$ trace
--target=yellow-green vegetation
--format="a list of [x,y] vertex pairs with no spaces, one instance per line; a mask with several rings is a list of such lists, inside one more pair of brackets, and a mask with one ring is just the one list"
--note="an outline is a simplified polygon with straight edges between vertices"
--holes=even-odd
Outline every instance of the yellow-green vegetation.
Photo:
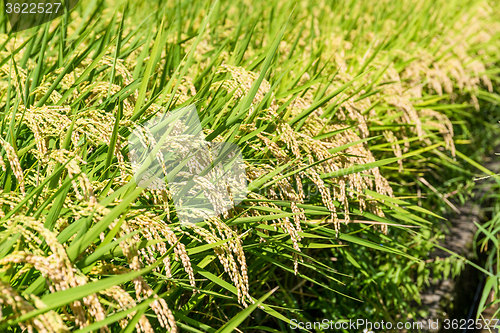
[[[499,78],[500,18],[493,2],[473,0],[333,1],[94,1],[86,0],[61,18],[20,33],[11,33],[3,15],[0,55],[1,218],[0,223],[0,332],[132,332],[215,332],[290,331],[288,322],[329,319],[409,320],[419,317],[420,292],[430,279],[457,274],[467,261],[456,255],[445,261],[427,261],[429,253],[442,237],[443,215],[455,207],[450,199],[467,200],[476,168],[466,165],[491,150],[498,132],[494,124]],[[179,223],[169,192],[137,188],[128,156],[127,139],[134,126],[162,113],[192,104],[196,105],[207,140],[237,143],[243,152],[250,192],[245,200],[225,215],[184,227]]]

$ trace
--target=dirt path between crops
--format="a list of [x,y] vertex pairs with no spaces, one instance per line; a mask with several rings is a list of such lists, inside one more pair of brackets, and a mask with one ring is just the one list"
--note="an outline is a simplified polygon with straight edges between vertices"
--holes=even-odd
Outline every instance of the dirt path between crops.
[[[427,323],[429,319],[434,320],[439,319],[441,330],[428,329],[424,332],[482,332],[490,332],[486,330],[469,330],[465,329],[445,330],[443,326],[444,319],[475,319],[477,307],[482,291],[484,280],[481,272],[467,264],[462,273],[454,279],[441,280],[437,281],[427,288],[421,296],[422,303],[421,309],[427,312],[422,322]],[[473,257],[473,241],[477,228],[473,222],[481,223],[486,221],[488,217],[484,210],[489,206],[481,201],[484,195],[493,188],[493,178],[475,181],[474,200],[467,201],[465,205],[457,207],[460,212],[447,217],[451,226],[442,246],[471,260],[476,261]],[[496,157],[483,164],[487,168],[496,173],[500,173],[500,162]],[[445,251],[438,249],[431,254],[430,259],[445,258],[451,255]],[[490,317],[493,313],[485,313]],[[496,151],[500,151],[499,147]]]

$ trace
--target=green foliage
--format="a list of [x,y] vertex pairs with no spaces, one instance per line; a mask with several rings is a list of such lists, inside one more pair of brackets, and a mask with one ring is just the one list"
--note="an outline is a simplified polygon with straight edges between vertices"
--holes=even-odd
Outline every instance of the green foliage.
[[[188,332],[289,331],[289,320],[312,321],[364,318],[371,320],[406,320],[418,317],[420,291],[433,279],[458,274],[465,259],[427,260],[436,243],[444,237],[442,217],[454,207],[448,199],[467,200],[480,159],[495,143],[496,128],[483,126],[497,116],[490,107],[500,100],[496,87],[500,29],[496,12],[485,1],[385,1],[375,4],[358,0],[305,2],[220,1],[124,2],[90,0],[81,2],[72,12],[52,22],[16,35],[9,33],[5,15],[1,17],[0,96],[2,150],[0,242],[1,331],[18,332],[27,327],[87,333],[106,327],[113,332],[182,330]],[[227,215],[183,230],[168,194],[136,187],[125,141],[134,126],[164,112],[195,103],[208,140],[238,143],[247,164],[250,195]],[[498,218],[480,229],[496,244]],[[499,287],[493,270],[489,267],[488,288]],[[472,152],[460,147],[469,144],[474,148]]]

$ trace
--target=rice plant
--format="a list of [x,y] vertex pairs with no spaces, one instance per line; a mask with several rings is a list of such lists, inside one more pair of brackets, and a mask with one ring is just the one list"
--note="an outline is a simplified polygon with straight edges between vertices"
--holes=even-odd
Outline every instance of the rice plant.
[[[490,121],[482,106],[498,102],[498,63],[500,23],[493,1],[383,1],[376,4],[359,0],[325,1],[178,1],[170,3],[85,0],[59,19],[13,34],[4,13],[1,19],[0,52],[0,161],[2,185],[0,220],[1,331],[10,332],[168,332],[290,331],[290,320],[343,319],[359,316],[393,321],[418,318],[421,289],[435,276],[457,274],[467,261],[458,255],[446,263],[426,259],[443,234],[444,214],[454,209],[453,196],[467,200],[471,167],[480,156],[464,154],[459,147],[497,133],[492,125],[477,138],[471,129]],[[153,189],[138,186],[127,140],[136,127],[189,105],[196,107],[206,141],[232,143],[242,149],[249,194],[230,211],[194,224],[183,224],[169,188]],[[201,175],[197,184],[206,190],[208,180]],[[493,145],[492,140],[474,153],[481,154]],[[217,197],[210,200],[216,209]]]

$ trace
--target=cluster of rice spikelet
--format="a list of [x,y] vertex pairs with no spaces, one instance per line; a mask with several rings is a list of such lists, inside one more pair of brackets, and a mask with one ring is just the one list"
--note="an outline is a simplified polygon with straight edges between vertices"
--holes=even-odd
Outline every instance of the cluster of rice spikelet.
[[[145,202],[162,208],[158,210],[133,207],[114,220],[100,237],[102,243],[110,231],[116,231],[113,241],[123,238],[119,245],[125,258],[123,262],[101,259],[85,274],[68,258],[68,245],[76,236],[61,244],[56,237],[77,220],[86,219],[95,226],[123,201],[117,197],[105,206],[100,203],[132,179],[139,166],[131,164],[126,155],[126,137],[119,133],[111,152],[117,172],[103,179],[95,175],[86,158],[104,146],[111,146],[115,123],[131,132],[153,116],[168,113],[167,106],[152,103],[139,120],[133,118],[137,103],[144,105],[150,97],[140,100],[138,90],[131,92],[122,100],[124,114],[118,119],[116,110],[106,110],[103,105],[107,99],[133,83],[134,61],[113,58],[115,50],[112,46],[97,64],[93,82],[78,83],[78,78],[93,61],[89,58],[80,63],[46,99],[42,100],[63,68],[56,69],[43,77],[40,84],[26,97],[32,101],[28,106],[23,103],[36,62],[29,58],[25,69],[16,66],[24,57],[24,48],[0,67],[0,93],[2,105],[9,87],[20,100],[5,111],[5,124],[13,123],[31,142],[19,149],[6,130],[0,139],[0,167],[3,173],[11,170],[17,187],[0,197],[0,240],[19,233],[18,248],[0,259],[0,272],[15,270],[19,276],[32,269],[45,278],[51,293],[85,285],[106,275],[116,275],[139,270],[154,263],[173,246],[173,255],[164,257],[162,266],[154,271],[169,280],[175,279],[173,260],[178,262],[193,291],[197,288],[196,274],[186,244],[219,244],[212,249],[226,276],[236,288],[238,301],[244,308],[253,303],[247,260],[243,244],[247,231],[227,224],[225,219],[275,214],[282,209],[268,199],[288,202],[292,217],[277,217],[269,222],[277,230],[282,228],[293,243],[294,272],[298,274],[303,227],[309,222],[302,204],[311,203],[320,205],[328,210],[328,220],[338,235],[342,225],[352,222],[353,207],[384,218],[384,201],[365,194],[368,189],[386,197],[393,197],[393,189],[378,167],[350,173],[350,168],[377,161],[364,140],[380,133],[396,156],[401,158],[410,149],[409,138],[413,137],[427,145],[432,144],[431,133],[439,133],[447,150],[455,155],[453,124],[443,112],[422,106],[427,92],[456,99],[465,96],[478,108],[477,89],[482,86],[492,91],[493,84],[485,73],[491,59],[470,56],[474,47],[495,37],[500,27],[494,25],[488,33],[482,21],[493,9],[484,4],[472,18],[465,15],[445,38],[430,42],[432,52],[417,45],[408,45],[409,51],[398,49],[392,53],[383,49],[374,52],[383,40],[363,30],[373,19],[368,13],[359,25],[346,35],[336,28],[322,36],[320,23],[314,18],[310,28],[294,32],[279,44],[276,71],[286,71],[281,66],[290,54],[295,39],[302,52],[297,57],[297,67],[287,73],[299,86],[314,80],[306,71],[299,71],[320,44],[326,49],[316,61],[326,63],[323,71],[336,74],[312,85],[294,98],[270,95],[274,81],[263,80],[233,137],[236,142],[251,133],[259,132],[244,145],[264,159],[246,161],[246,181],[250,183],[275,171],[269,187],[248,194],[250,209],[237,208],[198,224],[179,225],[179,219],[171,212],[172,194],[166,186],[145,190],[133,204],[139,206]],[[156,294],[145,277],[135,277],[129,290],[124,286],[114,286],[75,301],[58,311],[49,311],[20,324],[28,332],[66,332],[72,326],[83,328],[112,314],[134,307],[147,298],[154,298],[150,306],[161,326],[170,332],[178,332],[173,313],[167,302]],[[210,71],[214,80],[208,83],[209,97],[200,103],[200,114],[205,114],[218,92],[230,97],[218,117],[235,107],[247,96],[260,73],[231,63],[231,54],[220,52],[218,66]],[[217,50],[208,37],[198,44],[195,64],[184,77],[168,78],[178,91],[162,95],[162,101],[173,100],[170,109],[197,101],[196,74],[202,73],[214,59],[202,55]],[[62,186],[66,176],[71,180],[71,188],[63,201],[63,211],[51,229],[45,225],[48,214],[37,214],[37,208],[46,211],[54,208],[53,204],[42,205],[45,201],[56,196],[57,189],[47,186],[26,201],[35,208],[21,207],[6,220],[6,213],[13,210],[40,184],[49,179],[61,164],[65,168],[57,183]],[[0,284],[0,307],[10,307],[13,311],[8,320],[46,306],[36,295],[22,295],[3,280]],[[291,121],[313,106],[321,96],[328,96],[351,81],[350,86],[303,119],[299,127]],[[370,132],[370,125],[387,125],[381,118],[390,119],[392,125],[402,126],[398,131]],[[352,55],[353,41],[358,38],[370,46],[361,58]],[[5,51],[0,51],[0,60],[6,59],[25,39],[6,42]],[[137,332],[155,332],[147,316],[143,314],[136,325]],[[227,19],[221,36],[232,36],[235,22]],[[197,177],[197,187],[207,191],[211,183],[209,177]],[[369,59],[372,70],[359,79],[357,70]],[[251,64],[259,50],[249,49],[241,59]],[[193,137],[181,137],[174,147],[182,150]],[[326,16],[335,16],[323,2],[312,14],[324,11]],[[394,22],[387,20],[381,33],[391,33]],[[133,312],[118,321],[124,328],[133,317]],[[214,207],[223,206],[219,197],[209,197]],[[165,40],[177,43],[187,36],[179,35]],[[71,30],[82,20],[75,12]],[[152,44],[138,47],[134,55],[150,48]],[[153,138],[149,133],[143,132],[144,145]],[[192,38],[181,45],[188,49],[195,43]],[[91,254],[100,244],[92,244],[85,252]],[[376,92],[366,97],[368,87],[376,86]],[[165,163],[160,152],[156,157],[164,169]],[[401,68],[393,61],[396,57],[406,64]],[[387,234],[388,226],[380,223],[381,232]],[[153,242],[142,248],[137,247],[144,240]],[[300,1],[299,6],[309,11],[306,1]],[[270,46],[270,41],[263,38],[262,47]],[[109,82],[112,71],[119,80]],[[213,141],[225,141],[222,133]],[[76,50],[84,51],[86,46],[83,42]],[[399,170],[404,171],[403,160],[399,160]],[[59,59],[46,59],[52,66]],[[23,169],[28,160],[37,162]],[[102,326],[100,332],[108,332],[110,327]],[[336,149],[360,141],[340,151]],[[213,129],[204,129],[205,134],[213,133]],[[272,212],[260,210],[256,206],[267,208]],[[311,186],[317,190],[311,197]],[[275,172],[285,165],[289,168]]]

